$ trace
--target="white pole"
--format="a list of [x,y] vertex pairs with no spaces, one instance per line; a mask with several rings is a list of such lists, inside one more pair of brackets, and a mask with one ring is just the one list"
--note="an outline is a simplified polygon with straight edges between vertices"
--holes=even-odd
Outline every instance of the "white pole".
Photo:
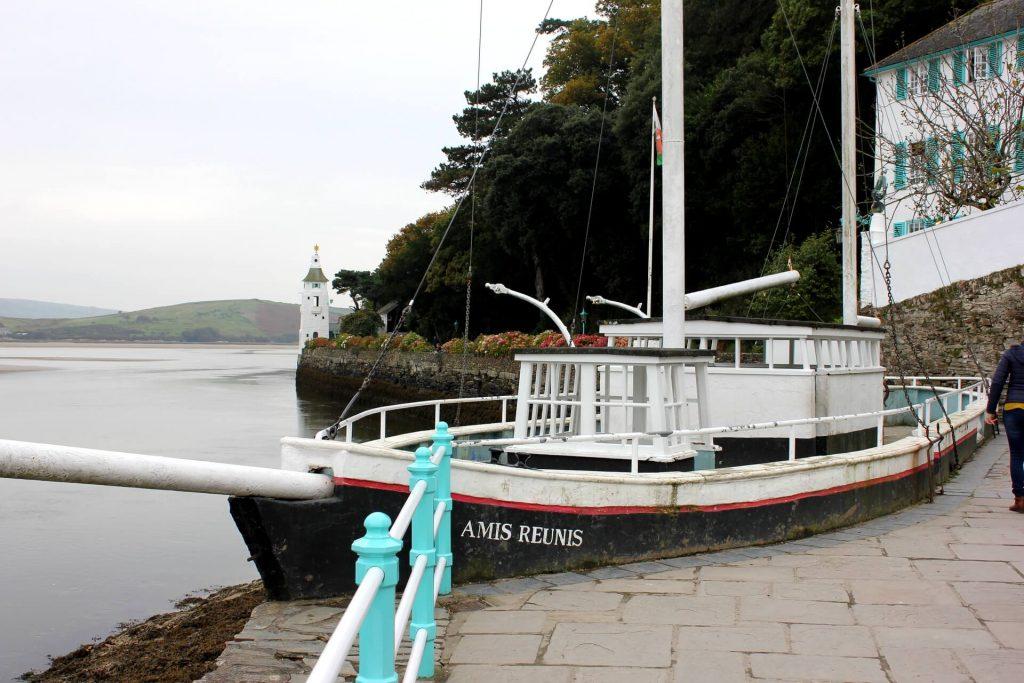
[[647,277],[647,303],[646,310],[648,318],[652,313],[653,298],[652,294],[653,280],[653,251],[654,229],[655,194],[656,137],[655,125],[653,115],[653,108],[656,108],[657,98],[653,96],[652,104],[651,148],[650,163],[649,222],[648,258]]
[[263,496],[272,498],[301,500],[325,498],[333,494],[334,487],[331,478],[320,474],[147,455],[5,440],[0,440],[0,478],[9,478],[220,494],[239,496]]
[[854,41],[855,37],[855,0],[841,0],[840,11],[841,37],[841,105],[842,187],[842,211],[843,323],[849,325],[858,325],[857,259],[856,154],[856,69]]
[[662,0],[661,9],[663,137],[662,141],[663,159],[662,219],[663,339],[663,348],[684,348],[685,322],[684,300],[685,294],[685,243],[684,239],[685,219],[684,158],[684,83],[683,0]]

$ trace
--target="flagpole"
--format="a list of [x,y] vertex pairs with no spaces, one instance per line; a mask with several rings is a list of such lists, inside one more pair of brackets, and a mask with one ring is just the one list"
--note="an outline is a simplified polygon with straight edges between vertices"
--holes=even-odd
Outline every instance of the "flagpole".
[[647,305],[645,310],[648,316],[653,315],[652,289],[653,277],[653,252],[654,230],[655,188],[656,135],[656,125],[654,119],[654,113],[656,109],[656,97],[652,97],[652,117],[651,140],[650,175],[649,222],[648,260],[647,275]]

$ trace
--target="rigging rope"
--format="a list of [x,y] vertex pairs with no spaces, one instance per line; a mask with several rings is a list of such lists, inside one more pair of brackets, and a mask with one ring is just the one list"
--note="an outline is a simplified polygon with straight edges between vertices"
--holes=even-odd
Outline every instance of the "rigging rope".
[[[796,199],[799,194],[806,165],[810,155],[810,144],[813,137],[814,127],[814,108],[812,105],[809,110],[792,170],[787,185],[786,191],[761,270],[760,275],[764,276],[774,246],[776,237],[788,204],[790,210],[784,235],[780,243],[784,245],[789,233],[796,208]],[[819,95],[822,90],[831,56],[831,50],[838,21],[837,16],[833,21],[823,63],[819,73],[817,88]],[[774,290],[770,290],[765,297],[764,315],[767,311]],[[799,173],[793,198],[792,204],[789,204],[791,190],[799,166]],[[752,296],[748,304],[747,315],[749,317],[755,300]]]
[[610,46],[609,57],[599,134],[586,222],[584,239],[580,262],[577,285],[571,321],[571,333],[575,334],[577,316],[582,286],[582,282],[589,240],[589,236],[601,154],[608,102],[610,93],[618,26],[613,14],[612,21],[612,36]]
[[[464,324],[462,340],[462,348],[458,398],[462,399],[464,395],[466,375],[468,368],[468,360],[473,269],[475,226],[475,216],[476,190],[475,185],[470,188],[470,222],[468,260],[466,280]],[[483,0],[480,0],[479,6],[477,62],[476,69],[476,86],[474,108],[474,141],[479,139],[479,115],[480,81],[482,54],[482,38]],[[461,422],[462,402],[457,404],[454,426],[459,426]]]
[[[380,365],[387,354],[395,337],[402,328],[418,297],[421,292],[454,223],[474,186],[477,176],[511,103],[517,99],[518,88],[526,71],[526,67],[540,37],[539,28],[535,34],[521,66],[517,72],[516,79],[495,122],[494,126],[467,184],[467,190],[458,201],[450,219],[438,242],[410,300],[403,308],[393,329],[388,335],[362,383],[350,399],[337,420],[323,431],[325,440],[335,439],[340,423],[344,421],[359,398],[379,370]],[[540,25],[545,23],[550,13],[554,0],[549,1]]]

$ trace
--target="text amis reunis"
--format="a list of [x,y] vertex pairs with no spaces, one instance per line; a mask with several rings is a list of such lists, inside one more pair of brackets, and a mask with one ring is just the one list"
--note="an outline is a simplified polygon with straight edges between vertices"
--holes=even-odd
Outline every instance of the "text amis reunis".
[[568,547],[579,547],[583,545],[583,532],[579,529],[567,529],[525,525],[519,525],[517,529],[511,523],[468,521],[459,535],[464,538],[483,539],[497,541],[514,541],[520,543],[563,546]]

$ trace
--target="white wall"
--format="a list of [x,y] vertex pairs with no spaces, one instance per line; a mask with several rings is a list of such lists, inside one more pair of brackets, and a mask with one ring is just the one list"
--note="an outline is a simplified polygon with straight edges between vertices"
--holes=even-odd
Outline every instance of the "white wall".
[[887,251],[890,259],[893,295],[896,302],[936,290],[953,282],[973,279],[1012,267],[1024,264],[1024,200],[941,224],[928,229],[897,238],[889,237],[887,247],[884,233],[862,233],[861,284],[861,303],[880,307],[888,304],[882,271]]

